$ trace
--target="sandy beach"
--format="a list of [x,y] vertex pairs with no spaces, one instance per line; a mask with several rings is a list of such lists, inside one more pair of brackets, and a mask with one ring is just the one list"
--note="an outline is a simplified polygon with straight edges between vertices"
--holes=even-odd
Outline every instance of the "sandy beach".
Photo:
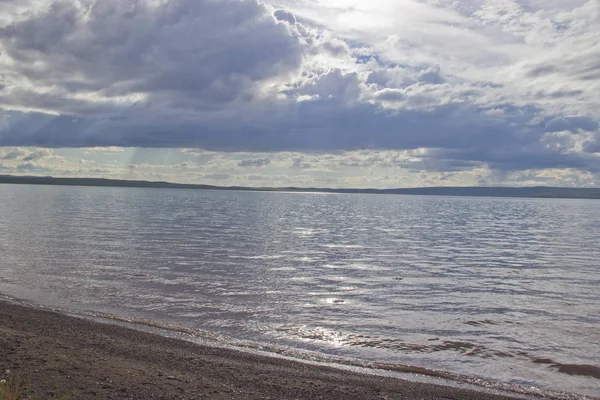
[[482,399],[505,400],[513,398],[474,391],[369,375],[236,351],[197,345],[190,342],[139,331],[111,324],[99,323],[54,312],[0,300],[0,372],[3,380],[15,375],[22,384],[24,398],[133,399],[359,399]]

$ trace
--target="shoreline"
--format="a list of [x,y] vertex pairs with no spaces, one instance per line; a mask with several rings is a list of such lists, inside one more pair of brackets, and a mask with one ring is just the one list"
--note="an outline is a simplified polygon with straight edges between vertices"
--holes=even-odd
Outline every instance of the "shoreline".
[[177,189],[235,191],[290,193],[317,193],[350,194],[432,195],[437,196],[479,197],[538,198],[577,199],[600,199],[600,188],[533,186],[513,187],[491,186],[467,186],[463,187],[449,186],[402,188],[335,188],[313,187],[263,187],[241,186],[224,186],[201,184],[189,184],[161,181],[128,180],[118,179],[93,178],[51,177],[19,175],[0,175],[0,184],[18,184],[52,186],[110,187]]
[[15,376],[25,385],[24,395],[33,399],[60,396],[68,398],[159,399],[363,399],[481,399],[502,400],[536,398],[518,394],[499,394],[494,391],[481,390],[414,381],[365,373],[238,350],[207,346],[113,324],[93,321],[6,300],[0,300],[0,380]]

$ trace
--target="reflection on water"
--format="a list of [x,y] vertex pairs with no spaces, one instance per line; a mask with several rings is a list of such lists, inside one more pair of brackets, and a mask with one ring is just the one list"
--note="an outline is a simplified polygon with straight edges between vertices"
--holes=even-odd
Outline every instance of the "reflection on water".
[[600,245],[600,202],[591,200],[554,200],[232,192],[179,190],[0,185],[0,292],[46,304],[106,313],[179,327],[182,331],[202,329],[237,338],[319,351],[323,353],[389,363],[401,363],[496,378],[510,382],[595,394],[600,393],[600,290]]

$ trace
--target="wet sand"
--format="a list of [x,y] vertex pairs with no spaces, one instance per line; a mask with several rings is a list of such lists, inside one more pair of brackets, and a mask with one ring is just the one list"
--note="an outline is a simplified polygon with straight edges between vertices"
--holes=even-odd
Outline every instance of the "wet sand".
[[112,324],[100,323],[0,300],[0,379],[6,379],[7,375],[18,376],[25,386],[25,398],[118,399],[353,399],[361,400],[378,399],[481,399],[504,400],[516,398],[432,384],[413,382],[352,372],[233,350],[198,345],[185,341],[139,331]]

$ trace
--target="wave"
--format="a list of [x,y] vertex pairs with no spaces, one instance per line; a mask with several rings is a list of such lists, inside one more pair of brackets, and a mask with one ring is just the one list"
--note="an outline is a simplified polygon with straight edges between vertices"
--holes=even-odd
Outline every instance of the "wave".
[[[518,358],[527,360],[535,364],[545,364],[557,372],[565,374],[600,379],[600,367],[586,364],[566,364],[547,358],[540,358],[524,351],[516,351],[512,352],[495,350],[478,343],[464,341],[444,340],[434,337],[427,339],[431,344],[409,343],[398,339],[374,337],[356,334],[346,334],[321,328],[312,328],[293,326],[277,328],[278,331],[303,340],[310,340],[355,347],[382,349],[405,353],[412,353],[429,354],[444,351],[451,351],[463,355],[484,358]],[[494,325],[498,323],[488,320],[468,321],[464,324],[475,326],[488,325]]]
[[559,372],[570,375],[585,376],[600,379],[600,367],[592,365],[580,364],[566,364],[558,362],[548,358],[536,358],[531,361],[538,364],[548,364],[551,368],[555,368]]

